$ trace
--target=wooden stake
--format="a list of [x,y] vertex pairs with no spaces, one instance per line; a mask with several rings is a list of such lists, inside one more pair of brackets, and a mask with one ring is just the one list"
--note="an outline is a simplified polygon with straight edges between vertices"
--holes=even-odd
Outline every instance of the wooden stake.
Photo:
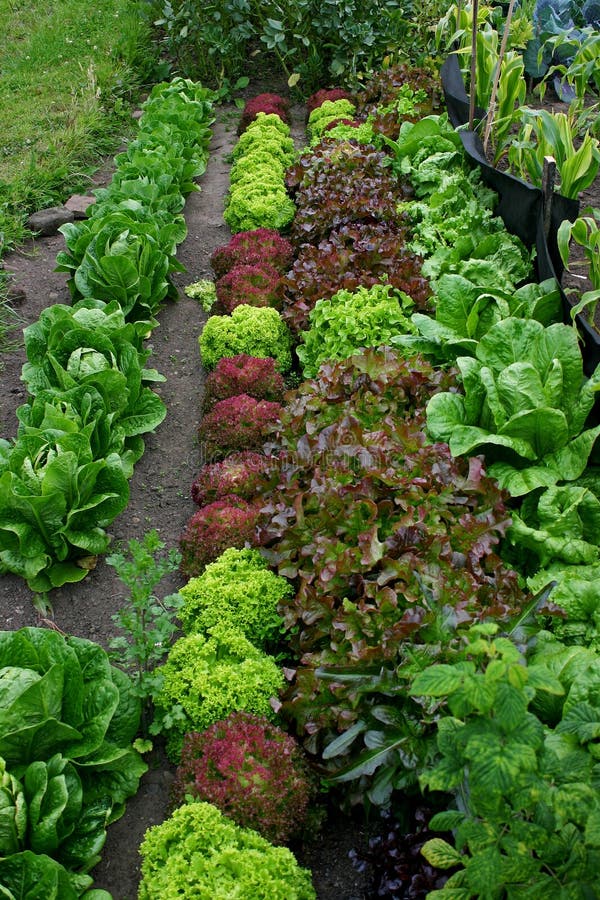
[[487,148],[495,113],[496,100],[500,77],[501,68],[506,49],[515,0],[510,0],[505,23],[498,59],[490,100],[483,142],[484,150],[487,154]]
[[550,228],[552,205],[553,201],[554,187],[556,176],[556,160],[551,156],[545,156],[543,162],[542,185],[544,216],[544,233],[547,238]]
[[471,58],[470,81],[469,123],[469,130],[473,128],[475,108],[476,86],[476,67],[478,20],[478,12],[479,0],[473,0],[472,5],[472,13],[473,17],[472,28]]

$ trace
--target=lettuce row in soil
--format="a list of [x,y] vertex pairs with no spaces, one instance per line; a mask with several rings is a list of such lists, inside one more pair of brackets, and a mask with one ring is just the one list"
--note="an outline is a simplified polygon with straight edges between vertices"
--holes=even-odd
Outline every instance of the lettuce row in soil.
[[58,270],[69,272],[74,308],[51,307],[26,332],[27,363],[23,373],[31,398],[17,412],[20,424],[15,442],[0,441],[0,571],[21,575],[34,592],[44,593],[63,584],[84,578],[94,557],[108,549],[109,538],[105,529],[126,506],[133,465],[143,451],[142,433],[154,430],[166,415],[163,403],[143,382],[161,380],[157,373],[143,367],[149,353],[142,348],[142,337],[157,324],[154,315],[164,299],[174,294],[169,273],[182,270],[175,258],[176,246],[187,233],[180,211],[186,194],[196,187],[193,179],[205,170],[211,131],[213,93],[189,81],[177,78],[169,84],[156,85],[144,105],[138,137],[115,160],[117,169],[110,187],[100,191],[91,216],[83,222],[63,227],[68,250],[57,255]]

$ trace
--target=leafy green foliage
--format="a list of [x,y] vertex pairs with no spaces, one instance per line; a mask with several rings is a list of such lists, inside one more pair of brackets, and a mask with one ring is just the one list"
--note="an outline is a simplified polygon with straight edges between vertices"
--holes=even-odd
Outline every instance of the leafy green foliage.
[[458,628],[489,615],[504,620],[521,604],[521,594],[516,575],[503,565],[495,551],[508,521],[498,488],[484,476],[479,460],[467,466],[452,460],[444,445],[428,445],[423,434],[423,403],[452,379],[415,357],[406,362],[390,351],[367,351],[341,363],[323,364],[317,380],[305,383],[288,403],[271,448],[280,460],[279,483],[268,491],[263,511],[265,554],[281,575],[295,580],[296,598],[281,606],[290,646],[301,662],[284,701],[284,714],[293,720],[311,752],[322,752],[338,781],[356,781],[375,803],[387,803],[392,789],[414,784],[416,767],[430,750],[421,712],[403,698],[405,680],[431,655],[443,654]]
[[151,730],[155,733],[162,732],[168,734],[167,749],[172,761],[179,761],[184,734],[193,731],[201,731],[235,711],[244,710],[274,720],[274,715],[269,699],[276,697],[283,685],[283,675],[274,660],[258,649],[231,625],[225,623],[213,627],[208,634],[192,634],[178,640],[170,651],[167,661],[157,670],[163,681],[161,690],[156,699],[156,716]]
[[372,73],[357,95],[357,111],[360,117],[371,121],[374,132],[395,139],[398,135],[402,121],[416,121],[432,112],[432,98],[437,88],[437,80],[433,72],[405,63],[398,63]]
[[206,312],[210,312],[217,298],[215,282],[208,279],[202,279],[184,286],[184,292],[187,296],[198,300],[202,308]]
[[[600,650],[600,565],[597,561],[589,565],[578,565],[555,562],[528,578],[528,582],[533,591],[549,589],[551,602],[555,604],[562,615],[555,615],[550,619],[542,620],[542,624],[565,644]],[[595,558],[599,551],[595,545]]]
[[376,284],[369,288],[359,287],[354,291],[339,290],[329,299],[319,299],[309,314],[310,329],[302,333],[303,343],[297,347],[297,355],[303,367],[305,377],[315,376],[322,361],[345,359],[362,347],[377,347],[389,345],[394,335],[414,331],[408,315],[412,310],[414,301],[406,294],[396,290],[387,285]]
[[518,512],[513,513],[511,526],[507,534],[507,539],[514,548],[512,556],[521,563],[520,568],[530,572],[540,567],[545,567],[554,561],[574,565],[589,565],[598,561],[600,550],[600,500],[588,489],[575,485],[548,487],[540,493],[534,492],[526,496]]
[[[342,80],[359,84],[365,73],[380,65],[381,60],[390,47],[398,47],[413,39],[414,21],[394,0],[378,0],[366,6],[354,0],[347,0],[342,7],[337,0],[327,0],[323,3],[312,0],[269,0],[259,3],[255,0],[241,5],[235,0],[205,3],[200,7],[191,0],[153,0],[154,18],[162,29],[168,56],[176,59],[180,69],[215,87],[225,86],[246,70],[252,47],[258,46],[268,65],[276,67],[291,85],[298,84],[306,95],[325,82]],[[200,56],[197,51],[198,45],[207,48]]]
[[393,222],[358,222],[345,225],[333,230],[316,245],[306,243],[301,246],[291,269],[283,279],[285,293],[283,317],[288,325],[297,333],[308,328],[308,314],[318,300],[331,298],[338,290],[355,291],[358,287],[368,288],[380,283],[408,294],[418,309],[428,310],[430,290],[427,280],[421,275],[422,259],[407,248],[408,230]]
[[459,357],[457,361],[462,377],[465,396],[448,393],[432,398],[427,408],[427,428],[434,440],[448,440],[453,456],[485,451],[491,464],[489,471],[513,496],[520,496],[535,488],[575,480],[584,471],[600,427],[586,428],[585,423],[594,403],[597,376],[584,380],[582,359],[576,333],[568,326],[555,324],[545,328],[537,321],[508,318],[494,325],[476,346],[475,357]]
[[168,277],[173,271],[182,271],[174,260],[175,248],[173,238],[175,226],[178,239],[182,240],[186,232],[183,225],[161,227],[155,223],[137,221],[131,214],[116,212],[108,215],[61,226],[68,250],[57,255],[58,271],[69,272],[73,276],[69,284],[74,301],[89,297],[109,301],[116,297],[129,320],[150,319],[166,297],[175,295]]
[[494,324],[506,318],[530,318],[547,325],[563,320],[560,293],[555,279],[549,279],[539,284],[531,282],[513,291],[504,291],[494,287],[486,288],[458,274],[442,275],[436,283],[435,296],[435,318],[417,313],[411,319],[419,331],[420,337],[393,338],[392,343],[411,347],[425,354],[439,364],[455,363],[458,356],[474,354],[478,342]]
[[209,895],[216,900],[228,900],[235,895],[241,900],[316,900],[308,872],[298,867],[295,858],[287,848],[275,847],[254,831],[240,828],[209,803],[193,802],[180,807],[163,823],[148,829],[140,849],[142,857],[142,878],[139,895],[140,900],[171,900]]
[[182,803],[185,797],[212,803],[239,826],[254,829],[272,843],[282,844],[305,831],[310,814],[309,803],[315,799],[315,785],[299,747],[293,738],[264,718],[237,711],[200,734],[194,733],[186,736],[173,787],[173,795]]
[[214,369],[219,360],[224,357],[232,357],[242,354],[259,357],[273,357],[276,361],[276,368],[284,374],[291,368],[291,336],[278,311],[271,308],[259,308],[243,305],[236,308],[230,316],[211,316],[199,337],[199,344],[203,365],[209,370]]
[[282,622],[277,610],[279,605],[289,600],[293,594],[292,586],[284,579],[270,571],[265,560],[257,550],[229,548],[207,567],[199,577],[193,578],[179,591],[185,601],[179,615],[186,633],[205,633],[219,622],[225,622],[242,632],[246,638],[256,646],[265,649],[276,646]]
[[122,310],[116,302],[98,307],[74,309],[57,304],[43,311],[38,322],[24,330],[28,361],[23,368],[23,377],[33,398],[17,410],[20,423],[17,439],[12,445],[4,441],[0,458],[0,492],[3,498],[0,520],[0,566],[25,578],[32,590],[40,592],[82,579],[86,573],[85,557],[105,552],[110,540],[104,530],[125,507],[129,494],[127,480],[144,448],[140,435],[157,427],[166,414],[163,402],[143,381],[163,380],[154,370],[143,368],[150,352],[142,348],[142,340],[132,324],[126,324]]
[[341,119],[352,119],[356,109],[354,103],[347,99],[340,99],[336,100],[324,100],[322,104],[317,107],[310,112],[307,125],[307,129],[311,144],[318,143],[327,127],[331,124]]
[[0,571],[16,573],[25,579],[32,590],[41,593],[64,584],[81,580],[87,573],[88,557],[104,552],[110,541],[105,529],[126,506],[129,492],[120,456],[114,452],[105,458],[95,459],[90,446],[89,432],[93,426],[78,428],[79,423],[71,408],[57,409],[49,402],[45,408],[33,408],[42,415],[38,426],[25,428],[23,436],[12,446],[5,441],[0,443],[0,494],[2,511],[0,515]]
[[225,205],[224,218],[233,233],[262,228],[281,230],[289,225],[295,215],[295,206],[287,195],[285,185],[285,167],[293,162],[295,155],[294,145],[290,135],[289,126],[280,119],[278,115],[259,112],[240,138],[233,152],[234,163],[230,174],[231,186]]
[[[43,857],[30,863],[48,883],[70,883],[61,870],[44,861],[49,856],[56,858],[68,871],[87,871],[98,861],[107,825],[123,813],[125,800],[134,793],[146,766],[131,744],[140,723],[140,703],[126,674],[111,666],[104,650],[92,642],[40,628],[24,628],[16,632],[0,632],[0,756],[2,760],[0,776],[0,856],[4,857],[0,871],[9,882],[25,861],[20,852],[30,850]],[[10,866],[6,863],[14,853],[19,857]]]
[[173,549],[159,557],[165,546],[155,530],[146,533],[141,541],[133,539],[128,542],[127,553],[114,551],[106,559],[107,564],[113,567],[122,583],[130,590],[129,603],[111,618],[124,634],[110,640],[111,657],[130,673],[135,691],[142,703],[143,727],[145,732],[148,722],[149,704],[157,688],[153,669],[166,655],[177,629],[174,619],[183,602],[177,593],[159,599],[154,593],[155,588],[165,576],[177,570],[180,560],[178,552]]
[[138,435],[155,429],[162,421],[166,413],[164,403],[146,384],[165,380],[154,370],[145,368],[145,363],[152,352],[144,348],[142,338],[136,326],[126,322],[122,309],[115,301],[97,308],[73,308],[58,304],[43,310],[37,322],[25,328],[24,335],[28,361],[23,368],[23,378],[31,395],[65,394],[82,385],[102,396],[111,431],[111,449],[124,455]]
[[6,897],[22,897],[28,900],[76,900],[81,897],[85,900],[110,900],[111,896],[108,892],[97,889],[86,890],[93,884],[93,879],[88,875],[70,872],[57,861],[46,855],[26,850],[0,858],[0,883],[4,891],[8,891]]
[[[432,893],[435,898],[451,897],[457,888],[470,894],[487,894],[492,883],[495,897],[519,889],[535,896],[561,897],[565,890],[586,892],[593,888],[599,861],[597,830],[600,819],[600,796],[591,776],[595,757],[578,748],[570,736],[577,732],[582,708],[578,699],[564,704],[562,721],[554,732],[547,730],[529,707],[538,690],[559,696],[565,692],[560,680],[538,658],[538,665],[526,665],[517,648],[507,639],[493,636],[497,629],[492,625],[473,629],[460,660],[451,665],[432,666],[416,676],[410,694],[424,698],[423,703],[444,704],[445,714],[437,722],[439,761],[424,772],[419,781],[431,791],[450,791],[460,798],[460,809],[433,817],[432,828],[454,829],[456,848],[441,839],[431,839],[422,850],[429,862],[444,868],[459,865],[464,868],[450,878],[443,889]],[[579,693],[584,705],[588,686]]]

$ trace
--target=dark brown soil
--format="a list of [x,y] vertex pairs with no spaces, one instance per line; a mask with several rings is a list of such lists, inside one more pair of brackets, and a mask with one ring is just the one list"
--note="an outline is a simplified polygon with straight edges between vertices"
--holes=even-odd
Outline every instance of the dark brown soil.
[[[184,209],[189,233],[177,256],[188,272],[175,278],[181,293],[177,302],[167,304],[159,315],[160,325],[152,334],[152,356],[149,363],[166,376],[167,382],[156,387],[168,407],[167,417],[155,433],[146,437],[146,450],[130,482],[131,496],[127,510],[112,524],[113,541],[125,543],[132,538],[141,539],[146,531],[155,528],[168,548],[177,546],[178,537],[196,508],[189,497],[190,485],[200,466],[196,432],[200,417],[204,375],[199,358],[198,337],[206,318],[197,302],[183,295],[183,285],[212,275],[209,261],[212,251],[231,237],[223,221],[223,202],[230,178],[227,157],[235,144],[237,119],[235,106],[221,109],[214,128],[209,164],[200,182],[201,191],[190,196]],[[53,621],[42,623],[32,603],[32,593],[21,579],[8,575],[0,578],[0,629],[14,630],[27,625],[49,624],[67,633],[94,640],[108,649],[108,640],[117,633],[111,617],[125,604],[127,592],[111,568],[102,559],[81,584],[67,586],[52,593]],[[94,869],[95,886],[110,891],[115,900],[135,900],[139,876],[138,849],[148,826],[161,822],[168,813],[169,791],[174,772],[157,751],[137,795],[129,801],[125,816],[110,827],[101,863]],[[366,896],[366,876],[356,872],[347,856],[351,849],[366,846],[366,831],[357,823],[337,815],[324,829],[317,843],[303,847],[298,855],[312,873],[319,900],[363,900]],[[70,303],[66,275],[54,272],[56,254],[65,247],[61,234],[31,241],[17,253],[5,257],[5,269],[13,275],[13,288],[25,292],[18,309],[25,326],[37,320],[43,308],[54,303]],[[0,436],[9,439],[17,433],[16,408],[28,398],[19,376],[25,357],[23,348],[2,357],[0,401]],[[163,596],[179,588],[185,581],[176,573],[162,581]],[[302,109],[296,109],[294,131],[300,145],[304,141]],[[109,162],[95,177],[95,187],[108,182],[113,173]]]

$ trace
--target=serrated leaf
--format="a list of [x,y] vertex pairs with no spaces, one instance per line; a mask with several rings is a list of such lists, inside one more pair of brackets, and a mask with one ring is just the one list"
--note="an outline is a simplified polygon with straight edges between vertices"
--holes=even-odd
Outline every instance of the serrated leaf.
[[465,814],[457,810],[448,810],[435,814],[429,822],[430,829],[438,831],[452,831],[462,823],[465,818]]
[[463,859],[460,853],[454,847],[444,840],[440,838],[433,838],[425,842],[420,852],[430,864],[441,869],[453,868],[454,866],[463,864]]
[[421,696],[442,697],[447,696],[459,688],[463,682],[465,674],[451,665],[443,664],[438,664],[429,667],[417,675],[413,682],[410,692],[411,696]]

